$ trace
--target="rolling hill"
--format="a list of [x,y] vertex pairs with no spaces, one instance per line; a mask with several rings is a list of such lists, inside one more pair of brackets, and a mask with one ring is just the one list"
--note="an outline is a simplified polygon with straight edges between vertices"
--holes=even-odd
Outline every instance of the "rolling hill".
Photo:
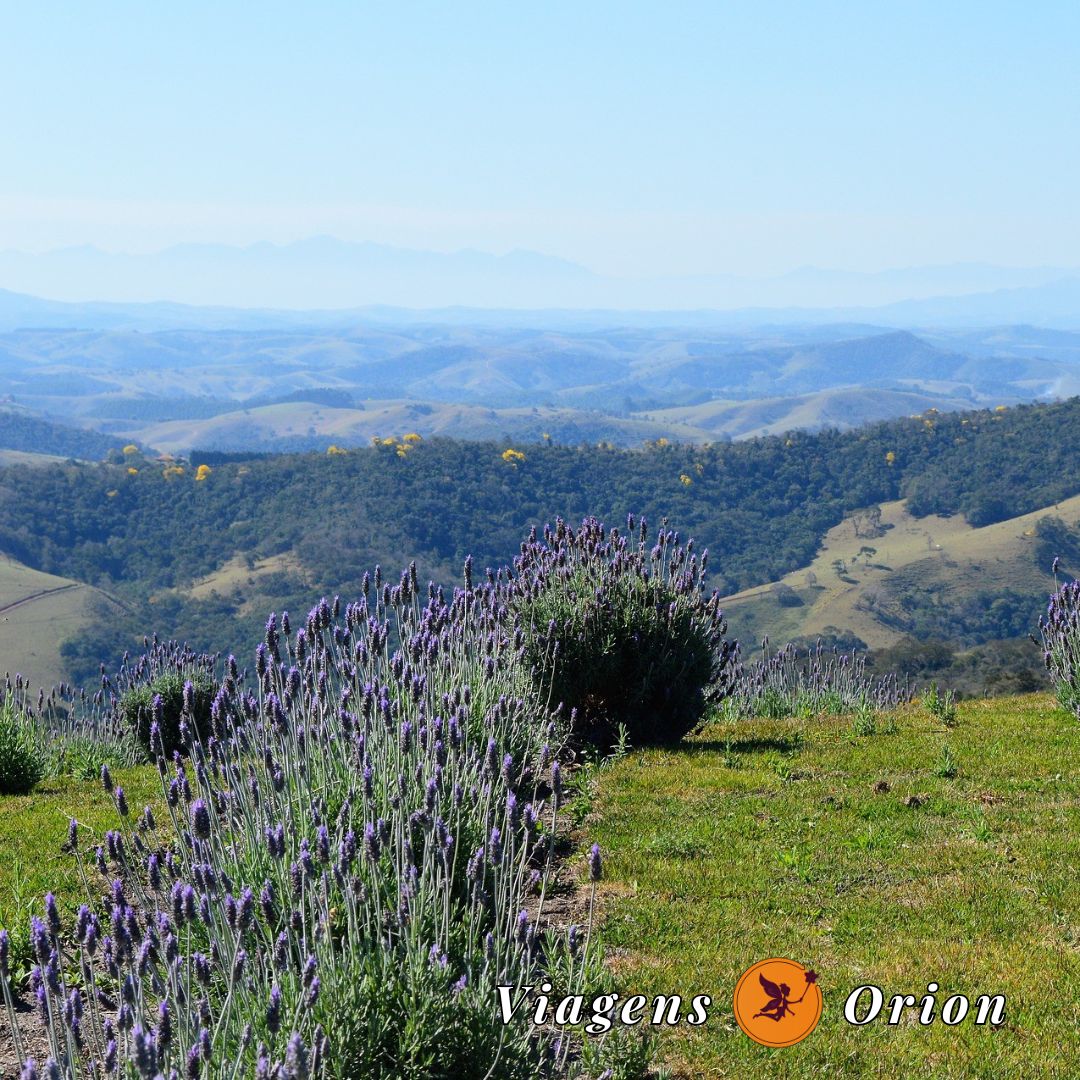
[[0,675],[22,673],[32,677],[35,684],[50,687],[68,676],[61,652],[62,644],[85,631],[98,619],[116,614],[123,607],[116,600],[99,590],[78,581],[34,570],[0,554]]
[[[813,561],[776,581],[729,595],[722,602],[731,627],[741,639],[755,641],[766,635],[777,642],[849,631],[872,648],[886,648],[909,636],[925,636],[925,626],[965,625],[975,609],[976,619],[969,627],[969,643],[998,636],[980,628],[976,611],[999,604],[998,617],[1018,619],[1019,635],[1036,630],[1037,619],[1054,584],[1049,563],[1040,562],[1045,552],[1038,542],[1040,523],[1053,517],[1072,527],[1080,526],[1080,495],[1050,506],[976,529],[958,515],[913,517],[904,500],[890,501],[849,516],[827,532]],[[1001,611],[1001,598],[1013,598],[1017,610]]]
[[663,429],[696,431],[701,438],[729,437],[736,439],[782,434],[794,430],[816,431],[827,428],[844,431],[869,423],[922,413],[931,408],[943,411],[960,411],[971,406],[964,398],[939,396],[909,391],[858,387],[820,391],[810,394],[735,402],[714,400],[698,405],[655,410],[635,414],[639,419],[650,422]]
[[[335,328],[285,327],[250,330],[23,330],[0,333],[0,396],[16,411],[173,451],[198,446],[238,450],[326,448],[330,441],[355,445],[402,424],[427,436],[534,439],[636,445],[648,438],[694,441],[833,426],[843,428],[934,408],[945,411],[1045,398],[1080,390],[1080,335],[1016,328],[978,334],[915,334],[863,325],[772,327],[735,331],[687,326],[588,330],[359,322]],[[65,453],[23,440],[10,448]],[[102,451],[67,452],[99,459]]]
[[522,442],[540,442],[545,436],[559,443],[572,445],[605,441],[622,446],[639,446],[643,441],[663,436],[688,442],[703,441],[709,436],[705,429],[673,421],[614,416],[597,411],[546,407],[490,409],[481,406],[410,400],[378,400],[358,403],[361,408],[334,408],[306,402],[283,403],[224,413],[205,419],[179,420],[141,426],[117,422],[110,425],[117,433],[170,453],[187,455],[196,450],[298,451],[327,449],[330,445],[365,446],[375,437],[415,432],[425,437],[442,436],[466,440],[495,440],[509,437]]
[[94,461],[102,460],[110,451],[120,448],[117,440],[99,432],[54,422],[22,408],[0,404],[0,451],[15,452],[39,458],[43,456],[64,459],[70,458]]
[[[765,628],[776,640],[836,627],[875,645],[910,635],[966,644],[1027,635],[1053,584],[1044,570],[1058,553],[1071,573],[1080,570],[1080,530],[1073,528],[1080,489],[1080,398],[1064,402],[954,414],[929,411],[860,428],[696,444],[653,440],[636,450],[517,440],[473,441],[413,438],[416,403],[405,403],[379,444],[336,453],[214,455],[209,449],[204,460],[161,461],[136,451],[96,464],[69,462],[0,468],[0,550],[25,567],[101,588],[125,602],[136,615],[104,619],[86,629],[64,655],[73,673],[92,678],[99,660],[114,657],[152,631],[214,650],[225,640],[255,645],[267,609],[303,610],[319,594],[357,595],[366,570],[414,558],[423,581],[454,582],[467,552],[484,568],[508,564],[531,525],[594,514],[612,524],[630,513],[645,514],[655,529],[662,518],[709,550],[711,582],[728,600],[732,629],[751,641]],[[263,407],[306,437],[296,420],[352,423],[369,412],[291,402]]]

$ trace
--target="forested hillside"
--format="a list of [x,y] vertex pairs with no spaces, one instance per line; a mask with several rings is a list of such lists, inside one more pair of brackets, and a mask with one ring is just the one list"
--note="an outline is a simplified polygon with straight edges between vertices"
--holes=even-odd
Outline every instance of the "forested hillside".
[[69,645],[74,664],[83,673],[102,647],[117,648],[141,633],[181,634],[207,648],[238,640],[226,622],[239,619],[252,632],[269,607],[308,604],[320,593],[355,593],[365,570],[380,562],[391,573],[415,557],[423,578],[456,581],[464,555],[472,553],[479,568],[509,563],[528,525],[592,514],[617,523],[631,510],[656,522],[665,514],[679,530],[709,549],[713,584],[725,593],[778,579],[811,561],[824,534],[852,510],[907,496],[913,513],[962,514],[977,526],[1048,506],[1080,491],[1080,398],[1061,403],[964,414],[929,413],[848,433],[799,434],[710,446],[652,445],[643,450],[422,440],[407,434],[358,451],[229,459],[220,455],[178,463],[160,462],[132,453],[114,463],[11,467],[0,472],[0,551],[35,569],[93,584],[125,599],[135,611],[128,624],[99,626],[95,639]]
[[98,432],[56,423],[30,414],[20,409],[6,408],[0,404],[0,450],[9,450],[97,461],[105,457],[111,449],[117,446],[116,440]]

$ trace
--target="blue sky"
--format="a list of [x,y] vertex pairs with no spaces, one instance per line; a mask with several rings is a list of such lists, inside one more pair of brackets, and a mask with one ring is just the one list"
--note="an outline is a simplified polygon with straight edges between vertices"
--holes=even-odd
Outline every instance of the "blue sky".
[[1080,264],[1080,5],[1073,3],[578,3],[379,3],[4,3],[0,53],[0,98],[5,102],[0,155],[0,247],[33,250],[87,242],[114,250],[148,250],[179,241],[281,242],[317,234],[443,250],[472,246],[497,253],[521,247],[564,256],[606,273],[779,273],[805,264],[860,269],[972,260],[1026,266]]

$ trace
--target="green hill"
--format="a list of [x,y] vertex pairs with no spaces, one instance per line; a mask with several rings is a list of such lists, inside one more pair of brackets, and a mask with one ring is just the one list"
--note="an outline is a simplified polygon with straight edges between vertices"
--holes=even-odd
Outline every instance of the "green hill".
[[[1054,554],[1068,554],[1047,545],[1047,528],[1064,526],[1063,541],[1080,526],[1080,496],[978,529],[971,526],[960,515],[914,517],[902,500],[857,512],[827,532],[813,561],[776,581],[726,596],[723,604],[733,631],[746,640],[810,638],[846,630],[873,648],[886,648],[908,637],[949,639],[967,645],[1032,633],[1055,582],[1050,571]],[[1073,559],[1064,564],[1080,570]]]
[[58,683],[69,675],[60,650],[65,642],[89,631],[101,617],[113,618],[123,613],[120,605],[98,590],[77,581],[39,572],[0,555],[0,675],[21,673],[32,678],[35,684],[47,687]]
[[[885,642],[892,631],[967,641],[1024,635],[1031,626],[1031,601],[1047,588],[1043,570],[1071,541],[1068,522],[1034,546],[1027,578],[1016,577],[1022,548],[1010,549],[1006,573],[990,574],[991,556],[974,539],[931,567],[897,550],[889,572],[864,564],[886,564],[883,547],[902,536],[898,518],[888,540],[862,536],[856,550],[835,529],[854,513],[904,499],[906,516],[932,535],[959,528],[984,539],[1027,529],[1014,524],[989,534],[984,528],[1020,515],[1048,516],[1053,505],[1080,494],[1080,398],[1061,403],[964,414],[927,413],[846,432],[830,430],[702,446],[651,442],[644,450],[403,438],[410,428],[386,434],[379,445],[343,453],[252,456],[242,461],[210,454],[177,463],[135,455],[96,465],[69,463],[0,469],[0,551],[30,568],[105,589],[144,615],[103,620],[65,647],[71,671],[84,678],[152,630],[206,648],[253,645],[267,609],[306,609],[318,593],[356,595],[364,572],[377,563],[396,573],[404,551],[415,556],[422,580],[456,581],[466,552],[482,567],[509,564],[529,526],[592,514],[615,523],[634,511],[657,525],[663,516],[709,551],[711,583],[725,595],[776,583],[790,586],[775,633],[790,636],[822,624],[857,630],[869,618]],[[802,591],[806,570],[818,559],[818,585],[831,587],[835,557],[856,568],[860,604],[875,603],[874,614],[835,599],[836,611]],[[732,610],[735,626],[748,637],[758,624]],[[952,590],[963,603],[937,603]],[[204,585],[227,569],[221,587]],[[877,556],[859,555],[862,540]]]
[[103,459],[110,451],[118,448],[122,443],[98,432],[56,423],[34,415],[24,409],[0,404],[0,450],[5,450],[95,461]]

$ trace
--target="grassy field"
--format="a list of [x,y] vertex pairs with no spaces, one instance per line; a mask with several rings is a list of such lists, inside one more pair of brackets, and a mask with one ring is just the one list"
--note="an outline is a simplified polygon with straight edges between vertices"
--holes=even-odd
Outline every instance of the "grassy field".
[[[850,718],[778,721],[748,720],[714,725],[679,748],[633,752],[600,771],[587,831],[607,853],[602,895],[604,937],[626,993],[709,993],[715,1001],[704,1028],[666,1030],[660,1043],[667,1063],[678,1077],[1072,1077],[1080,1050],[1074,1003],[1080,998],[1080,894],[1074,885],[1080,822],[1080,727],[1045,695],[962,704],[957,726],[947,730],[918,705],[903,710],[873,735],[855,736]],[[732,993],[739,975],[755,961],[786,956],[818,971],[826,1008],[818,1030],[790,1049],[767,1049],[746,1038],[733,1022]],[[949,994],[1006,994],[1005,1023],[996,1029],[971,1024],[918,1026],[910,1015],[900,1026],[850,1026],[841,1015],[848,992],[865,983],[877,983],[886,994],[924,995],[929,981],[939,982],[938,1008]]]
[[[69,821],[73,816],[80,824],[80,847],[84,852],[90,844],[100,841],[109,829],[117,828],[119,819],[111,798],[98,782],[63,778],[43,781],[31,795],[0,797],[0,926],[11,931],[17,958],[24,950],[30,914],[40,914],[44,894],[50,890],[57,895],[62,911],[73,912],[86,898],[75,860],[61,848],[67,840]],[[155,768],[146,766],[113,770],[114,781],[124,788],[132,814],[137,814],[149,803],[159,815],[162,803],[160,781]]]
[[36,571],[0,554],[0,674],[21,672],[36,686],[50,687],[65,677],[60,645],[66,639],[77,634],[94,620],[96,601],[112,603],[103,592],[70,579]]
[[[905,636],[903,631],[882,621],[866,601],[871,596],[888,611],[891,603],[885,592],[890,580],[903,576],[921,590],[933,588],[944,603],[977,591],[1016,589],[1048,594],[1054,585],[1048,566],[1038,567],[1033,551],[1035,524],[1042,518],[1055,515],[1071,525],[1080,522],[1080,497],[1073,497],[1053,506],[978,529],[967,524],[961,516],[912,518],[903,499],[881,505],[881,535],[867,536],[866,522],[853,515],[827,532],[812,564],[787,575],[779,582],[755,587],[725,598],[722,604],[733,634],[741,640],[756,641],[767,632],[774,642],[821,634],[829,627],[851,630],[872,648],[891,646]],[[793,588],[803,601],[803,606],[781,607],[773,591],[777,583]],[[841,559],[842,571],[834,565]]]
[[53,455],[6,449],[0,449],[0,467],[19,464],[32,465],[47,465],[60,463],[66,460],[64,457]]
[[651,410],[639,413],[641,417],[660,423],[703,431],[707,439],[725,435],[736,439],[785,434],[795,429],[818,430],[825,428],[846,429],[875,421],[904,417],[934,407],[948,411],[962,411],[972,407],[971,402],[960,397],[942,400],[931,394],[893,389],[858,387],[840,387],[803,394],[732,401],[715,399],[689,406],[678,406]]

